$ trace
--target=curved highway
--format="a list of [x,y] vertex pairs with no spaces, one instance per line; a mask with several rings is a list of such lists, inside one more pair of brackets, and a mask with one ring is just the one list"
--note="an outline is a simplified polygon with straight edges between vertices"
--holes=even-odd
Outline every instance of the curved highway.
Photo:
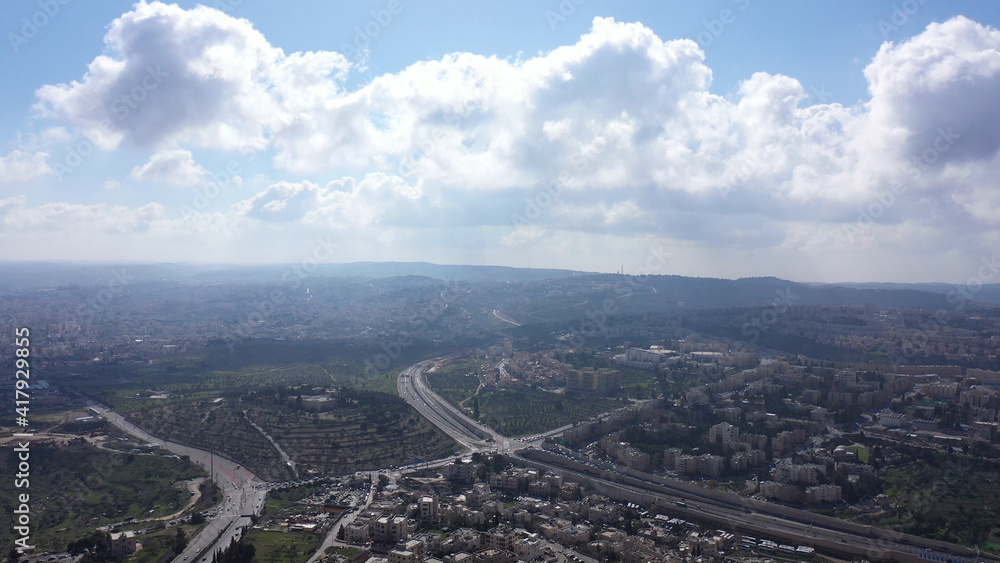
[[212,479],[221,490],[224,498],[217,514],[209,519],[207,524],[188,544],[183,553],[174,559],[175,563],[193,562],[202,560],[209,561],[214,552],[229,545],[231,538],[240,538],[243,528],[251,525],[251,516],[259,512],[266,494],[264,484],[250,471],[233,461],[219,456],[205,450],[157,438],[129,421],[120,414],[94,402],[89,402],[88,406],[105,418],[114,426],[138,439],[155,444],[177,455],[187,455],[191,461],[211,472]]
[[432,391],[423,373],[434,364],[434,360],[429,360],[407,368],[401,372],[397,380],[397,389],[399,396],[416,409],[424,417],[467,449],[474,451],[497,449],[508,451],[510,440],[468,417],[458,409]]
[[[601,494],[618,493],[617,498],[631,498],[647,504],[667,506],[689,518],[756,532],[816,547],[818,551],[840,554],[854,554],[876,559],[924,559],[932,556],[964,561],[997,561],[997,559],[977,556],[973,550],[957,545],[862,525],[785,506],[747,498],[671,479],[633,472],[629,475],[595,467],[547,452],[527,451],[524,456],[514,455],[523,464],[543,467],[562,473],[568,473],[596,485]],[[402,372],[397,381],[398,394],[432,423],[467,448],[477,452],[496,447],[483,440],[488,436],[505,454],[533,447],[539,440],[517,443],[512,447],[509,439],[481,425],[429,389],[424,373],[436,360],[417,363]]]

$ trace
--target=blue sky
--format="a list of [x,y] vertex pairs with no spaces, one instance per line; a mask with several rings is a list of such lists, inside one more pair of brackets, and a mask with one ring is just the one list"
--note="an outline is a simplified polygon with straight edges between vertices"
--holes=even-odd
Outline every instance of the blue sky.
[[1000,102],[1000,13],[992,2],[760,1],[673,2],[527,1],[497,3],[382,1],[349,3],[230,1],[169,3],[8,1],[0,17],[7,44],[0,51],[4,83],[0,120],[0,259],[228,262],[298,262],[333,244],[330,261],[403,260],[564,268],[728,277],[774,275],[804,281],[970,281],[993,256],[999,237],[997,108]]

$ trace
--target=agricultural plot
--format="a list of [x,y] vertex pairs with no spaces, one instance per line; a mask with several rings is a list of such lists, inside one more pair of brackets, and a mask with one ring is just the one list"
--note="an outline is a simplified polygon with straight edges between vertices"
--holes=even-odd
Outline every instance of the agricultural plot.
[[560,394],[534,389],[494,389],[479,395],[479,404],[482,421],[502,434],[509,436],[519,436],[539,433],[594,416],[617,408],[623,405],[622,400],[585,395]]
[[[328,385],[332,376],[310,366],[288,366],[268,369],[268,378],[262,378],[260,369],[241,372],[213,372],[203,375],[200,383],[187,382],[165,385],[154,393],[132,389],[105,393],[100,397],[135,422],[155,435],[209,449],[239,462],[267,480],[285,480],[295,476],[267,436],[271,437],[296,463],[300,476],[350,473],[356,470],[403,464],[417,457],[431,459],[452,453],[454,446],[452,440],[425,421],[400,398],[382,393]],[[302,406],[301,395],[330,394],[332,404],[322,412],[311,412]],[[311,385],[318,379],[327,385]]]
[[479,419],[502,434],[509,436],[519,436],[538,433],[581,420],[618,408],[622,405],[622,400],[575,393],[553,392],[530,388],[479,388],[480,380],[477,376],[481,363],[474,360],[465,360],[447,366],[427,375],[428,382],[435,391],[450,402],[460,407],[475,410],[478,404]]

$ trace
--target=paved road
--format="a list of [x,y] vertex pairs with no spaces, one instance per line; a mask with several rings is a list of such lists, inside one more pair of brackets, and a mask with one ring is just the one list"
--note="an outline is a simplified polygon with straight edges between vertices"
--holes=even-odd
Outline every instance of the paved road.
[[294,462],[281,446],[261,427],[249,418],[248,412],[244,409],[243,414],[244,418],[269,441],[279,454],[285,463],[293,472],[295,479],[299,479],[300,478],[296,462]]
[[89,406],[107,419],[112,425],[145,442],[158,444],[163,448],[178,455],[186,455],[195,463],[211,473],[212,480],[222,491],[225,497],[218,514],[210,518],[207,524],[198,535],[191,539],[185,551],[175,559],[174,563],[193,562],[204,552],[203,558],[210,561],[213,552],[228,545],[231,539],[240,537],[242,527],[251,525],[250,515],[258,513],[263,504],[266,492],[261,481],[251,472],[237,463],[204,450],[157,438],[127,420],[119,414],[94,402],[89,402]]
[[[603,477],[591,467],[567,459],[567,463],[560,466],[541,463],[554,470],[576,475],[601,484],[607,490],[616,490],[638,497],[657,498],[669,504],[683,502],[688,505],[683,508],[675,505],[678,511],[689,511],[703,521],[711,521],[721,526],[735,526],[753,530],[773,530],[780,537],[793,538],[801,544],[842,550],[876,557],[893,552],[914,557],[925,555],[958,555],[967,561],[977,559],[967,548],[943,542],[931,542],[917,537],[878,531],[862,526],[830,518],[820,518],[811,512],[744,498],[734,494],[713,491],[688,483],[667,479],[657,479],[656,483],[642,482],[636,479],[623,483],[620,477]],[[539,439],[526,442],[514,442],[480,425],[432,391],[423,374],[435,361],[431,360],[417,364],[403,371],[397,381],[399,394],[435,425],[474,452],[491,449],[493,444],[501,444],[500,451],[512,453],[537,445]],[[531,459],[519,458],[530,466],[541,464],[534,455]],[[484,433],[492,439],[492,444],[483,440]],[[554,430],[544,434],[554,436]]]
[[363,504],[359,504],[352,512],[341,517],[330,530],[316,552],[306,563],[314,563],[320,559],[325,551],[330,547],[336,546],[341,547],[347,547],[352,545],[337,540],[337,535],[340,529],[354,521],[358,514],[364,512],[370,505],[374,497],[376,487],[374,483],[371,486]]
[[[527,465],[554,470],[582,481],[594,483],[601,494],[643,504],[653,501],[669,513],[685,519],[712,523],[727,529],[749,531],[766,538],[778,538],[794,544],[814,546],[819,551],[849,553],[872,559],[897,559],[901,555],[916,557],[931,555],[968,561],[983,560],[997,561],[995,558],[977,557],[970,549],[957,545],[879,529],[820,515],[807,511],[739,496],[732,493],[708,489],[691,483],[634,472],[604,470],[554,454],[536,451],[524,453],[524,457],[517,456]],[[638,479],[633,475],[642,475],[646,479]]]
[[503,452],[510,448],[510,440],[470,418],[432,391],[423,373],[433,365],[434,360],[419,363],[404,370],[397,379],[397,390],[400,396],[432,423],[458,442],[465,448],[474,452],[497,449]]

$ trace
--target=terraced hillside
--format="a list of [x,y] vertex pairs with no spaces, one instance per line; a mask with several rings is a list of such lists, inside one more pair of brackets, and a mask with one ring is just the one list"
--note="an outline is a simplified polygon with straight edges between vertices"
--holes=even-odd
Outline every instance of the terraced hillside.
[[240,392],[234,389],[225,390],[223,396],[212,399],[203,392],[191,393],[175,392],[162,399],[125,397],[109,398],[109,403],[145,429],[160,437],[210,449],[238,461],[266,480],[284,480],[295,476],[268,436],[294,461],[300,476],[350,473],[356,470],[406,464],[416,457],[431,459],[452,453],[454,442],[428,423],[399,398],[388,394],[345,388],[328,391],[332,404],[326,412],[311,412],[302,406],[301,395],[316,390],[278,387]]

